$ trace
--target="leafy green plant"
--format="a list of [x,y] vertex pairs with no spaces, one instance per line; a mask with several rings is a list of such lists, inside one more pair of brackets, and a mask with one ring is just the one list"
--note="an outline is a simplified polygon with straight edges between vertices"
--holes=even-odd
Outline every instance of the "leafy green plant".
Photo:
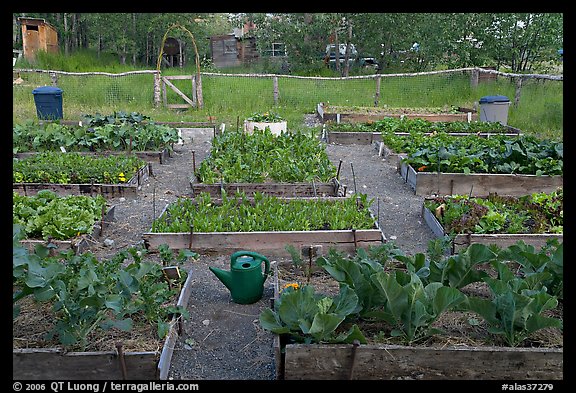
[[558,297],[559,299],[563,299],[563,244],[556,239],[549,239],[546,245],[538,250],[533,246],[522,241],[501,250],[498,254],[498,260],[502,262],[513,262],[521,265],[521,273],[525,278],[538,274],[541,278],[541,282],[548,294]]
[[369,210],[372,200],[368,200],[367,194],[334,200],[324,200],[320,199],[302,200],[297,199],[287,200],[260,193],[255,193],[253,201],[248,199],[244,193],[236,193],[230,197],[224,194],[219,204],[212,200],[209,193],[201,193],[195,198],[180,198],[166,207],[165,213],[152,222],[152,232],[189,232],[192,225],[195,232],[239,232],[262,231],[300,231],[358,229],[374,229],[374,222]]
[[288,286],[274,302],[274,309],[268,308],[262,311],[259,318],[260,323],[263,328],[279,335],[287,335],[297,342],[312,343],[320,343],[324,342],[333,343],[351,343],[356,339],[363,343],[367,341],[355,324],[347,331],[339,334],[335,332],[348,316],[353,315],[358,309],[358,296],[345,284],[340,286],[339,294],[335,298],[317,293],[312,285],[305,285],[298,289]]
[[13,148],[13,153],[26,152],[35,152],[58,151],[63,148],[68,152],[136,151],[173,150],[173,144],[179,141],[178,131],[176,128],[151,122],[137,121],[140,117],[133,114],[127,119],[121,120],[107,117],[93,119],[86,125],[67,126],[56,123],[47,123],[40,125],[33,122],[27,122],[14,125],[12,142]]
[[544,312],[556,308],[558,301],[556,297],[546,293],[546,287],[542,284],[546,276],[543,272],[534,274],[524,278],[515,276],[513,272],[503,263],[495,263],[494,267],[498,270],[498,278],[484,277],[483,279],[488,285],[492,293],[492,299],[488,299],[476,297],[468,297],[467,304],[469,309],[483,318],[489,325],[489,332],[498,335],[502,335],[507,344],[514,347],[520,344],[533,333],[538,330],[550,327],[557,328],[562,328],[562,321],[556,318],[545,316]]
[[282,117],[282,116],[275,112],[269,111],[261,113],[257,112],[249,116],[246,120],[254,122],[278,122],[286,120]]
[[338,282],[346,285],[353,289],[358,297],[361,308],[360,312],[360,316],[368,319],[372,317],[371,313],[385,303],[386,299],[375,287],[376,284],[371,280],[371,276],[378,272],[384,271],[386,264],[392,257],[401,252],[393,245],[385,243],[381,246],[375,247],[371,247],[368,252],[361,248],[357,249],[355,257],[347,257],[344,253],[334,249],[330,249],[326,256],[317,257],[316,264],[321,267],[333,277]]
[[81,234],[91,234],[94,230],[94,225],[102,216],[102,210],[108,204],[102,195],[90,196],[77,195],[61,196],[50,190],[41,190],[35,195],[26,197],[13,191],[13,223],[21,225],[26,238],[35,239],[43,239],[66,240],[74,238]]
[[13,183],[45,183],[68,184],[87,184],[91,183],[118,184],[129,182],[141,168],[146,167],[146,161],[133,155],[88,156],[73,152],[66,153],[56,152],[44,152],[20,159],[13,159]]
[[434,198],[425,200],[424,204],[427,209],[434,212],[442,206],[440,214],[436,214],[437,219],[443,226],[445,232],[452,235],[464,233],[563,233],[563,195],[562,188],[550,193],[538,193],[517,197],[510,196],[490,195],[486,197],[471,197],[463,195],[454,195]]
[[[124,262],[130,255],[135,256],[137,252],[121,251],[106,261],[98,261],[92,253],[75,254],[71,251],[60,253],[56,256],[50,256],[48,247],[38,244],[32,254],[18,242],[22,237],[21,227],[15,225],[13,229],[13,319],[19,315],[20,307],[18,302],[25,297],[30,297],[36,302],[50,302],[55,321],[47,333],[47,341],[56,336],[61,344],[70,349],[77,348],[84,349],[90,345],[91,334],[97,329],[108,330],[114,328],[129,331],[135,323],[155,324],[159,339],[164,338],[168,332],[171,316],[187,317],[187,310],[179,306],[170,305],[169,301],[177,294],[175,288],[171,288],[163,279],[162,266],[153,262],[145,261],[138,257],[129,263]],[[187,278],[185,273],[181,278],[182,282]]]
[[279,182],[295,183],[300,182],[327,182],[336,177],[337,170],[328,157],[325,148],[317,138],[302,132],[283,133],[278,136],[273,135],[269,129],[256,130],[251,134],[247,134],[242,131],[228,131],[216,136],[213,140],[209,156],[203,160],[195,174],[199,182],[207,184],[242,182],[250,183]]
[[492,173],[515,174],[550,175],[563,175],[563,143],[526,135],[522,135],[515,137],[509,137],[502,135],[495,135],[488,138],[479,138],[475,135],[451,136],[444,133],[439,133],[428,136],[418,132],[412,132],[408,135],[396,135],[388,133],[382,135],[383,142],[395,151],[407,153],[402,162],[424,172],[469,173]]
[[382,271],[374,274],[371,278],[379,292],[386,300],[378,314],[379,318],[391,324],[393,328],[390,333],[394,337],[401,337],[405,343],[411,344],[440,331],[432,326],[432,325],[444,312],[461,304],[466,300],[466,296],[457,289],[444,286],[438,282],[434,282],[425,286],[415,273],[407,273],[397,270],[390,273]]

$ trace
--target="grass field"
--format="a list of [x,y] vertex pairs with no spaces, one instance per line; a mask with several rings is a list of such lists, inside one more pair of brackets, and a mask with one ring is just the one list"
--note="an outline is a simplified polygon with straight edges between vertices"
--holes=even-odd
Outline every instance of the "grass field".
[[[204,107],[199,109],[176,110],[153,106],[153,74],[143,74],[118,77],[95,75],[77,76],[59,75],[58,84],[62,91],[64,120],[79,120],[83,114],[110,114],[116,111],[140,112],[157,121],[214,121],[234,128],[242,125],[244,119],[255,112],[275,111],[287,119],[289,129],[303,129],[304,114],[314,112],[319,102],[348,106],[375,106],[376,83],[374,79],[300,78],[278,76],[278,104],[274,102],[273,77],[264,75],[251,77],[208,73],[202,72],[202,88]],[[508,124],[530,134],[552,139],[563,140],[563,81],[527,80],[523,83],[518,105],[514,105],[516,87],[513,79],[500,77],[496,80],[477,84],[476,88],[471,87],[469,75],[456,72],[447,74],[393,77],[382,77],[377,106],[404,107],[433,107],[454,105],[471,108],[481,97],[489,95],[504,95],[510,98],[512,104],[509,109]],[[23,83],[13,85],[13,123],[38,120],[32,91],[35,87],[52,84],[48,73],[26,73],[20,73]],[[174,85],[191,97],[192,89],[191,80],[173,80]],[[162,69],[162,75],[190,75],[196,72],[192,69]],[[185,102],[174,92],[167,88],[167,103],[177,103]],[[105,66],[106,72],[127,72]]]

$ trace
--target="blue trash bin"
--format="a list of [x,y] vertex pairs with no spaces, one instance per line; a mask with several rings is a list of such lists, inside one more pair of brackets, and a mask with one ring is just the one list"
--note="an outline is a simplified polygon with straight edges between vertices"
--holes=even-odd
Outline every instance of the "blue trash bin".
[[495,95],[491,96],[485,96],[481,98],[479,102],[480,106],[480,121],[495,122],[499,122],[503,125],[507,125],[508,116],[508,112],[510,104],[510,100],[507,96],[499,95]]
[[34,98],[37,111],[37,115],[40,120],[55,120],[63,118],[62,89],[50,86],[43,86],[37,88],[32,91]]

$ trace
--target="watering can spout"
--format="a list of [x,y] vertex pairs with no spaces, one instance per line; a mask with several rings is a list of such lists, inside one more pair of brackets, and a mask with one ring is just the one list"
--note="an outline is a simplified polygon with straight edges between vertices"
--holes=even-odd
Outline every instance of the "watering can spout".
[[213,272],[216,276],[229,290],[233,290],[233,283],[232,274],[230,271],[226,271],[218,268],[213,267],[209,267],[209,270]]

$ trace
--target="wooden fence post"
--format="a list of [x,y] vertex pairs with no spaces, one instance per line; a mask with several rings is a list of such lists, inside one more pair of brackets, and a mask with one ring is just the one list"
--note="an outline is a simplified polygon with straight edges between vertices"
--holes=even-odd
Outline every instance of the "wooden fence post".
[[279,77],[275,76],[273,78],[273,91],[274,101],[274,105],[278,105],[279,93],[278,82],[278,78]]
[[196,93],[197,89],[196,84],[196,76],[194,75],[193,74],[191,79],[192,85],[192,92],[193,92],[192,96],[192,100],[194,103],[194,105],[192,106],[198,107],[197,99],[197,95]]
[[50,73],[51,81],[53,86],[57,86],[58,82],[58,77],[56,73],[52,72]]
[[376,88],[374,104],[375,107],[378,107],[380,94],[381,78],[381,77],[379,74],[376,79]]
[[160,97],[160,90],[161,92],[160,85],[160,72],[156,72],[154,75],[154,96],[153,98],[155,107],[159,107],[161,98]]
[[202,86],[201,77],[200,73],[197,73],[196,87],[197,103],[197,107],[200,109],[204,108],[203,107],[203,101]]
[[477,88],[478,86],[479,74],[479,70],[477,69],[473,69],[471,72],[471,77],[470,81],[472,89],[473,88]]
[[517,77],[515,82],[516,86],[515,92],[514,103],[514,107],[517,107],[519,103],[520,98],[523,79],[522,77]]

